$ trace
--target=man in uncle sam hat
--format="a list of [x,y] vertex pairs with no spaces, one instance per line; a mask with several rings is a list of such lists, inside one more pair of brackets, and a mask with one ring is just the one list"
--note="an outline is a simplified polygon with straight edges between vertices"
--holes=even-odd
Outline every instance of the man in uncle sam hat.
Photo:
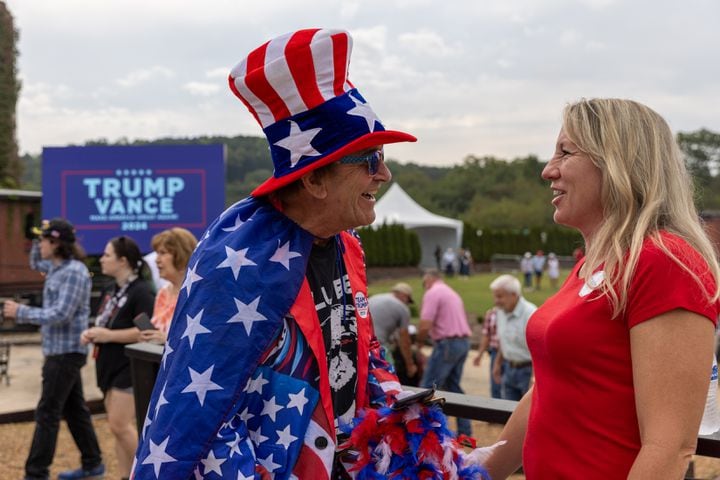
[[[375,194],[392,176],[384,162],[384,144],[417,140],[412,135],[386,129],[347,76],[353,39],[343,30],[307,29],[280,36],[255,49],[230,72],[229,87],[259,122],[268,140],[274,167],[274,175],[255,189],[249,197],[233,205],[211,224],[192,256],[180,295],[135,459],[134,479],[247,478],[305,479],[352,478],[360,467],[375,468],[365,452],[347,447],[356,416],[393,403],[402,389],[372,332],[363,250],[353,228],[370,224],[374,219]],[[464,455],[459,447],[452,452],[461,468]],[[386,464],[393,453],[386,449]],[[377,471],[389,473],[387,465]]]

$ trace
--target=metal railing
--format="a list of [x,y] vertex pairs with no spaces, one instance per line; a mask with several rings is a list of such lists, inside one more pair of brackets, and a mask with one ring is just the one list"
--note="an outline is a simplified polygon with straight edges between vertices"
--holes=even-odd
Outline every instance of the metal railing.
[[[130,359],[137,416],[138,432],[142,432],[142,426],[148,407],[154,383],[162,356],[163,346],[147,343],[137,343],[125,346],[126,354]],[[518,402],[495,399],[481,396],[439,391],[438,395],[446,399],[443,409],[448,416],[457,416],[474,420],[498,424],[505,424],[514,410]],[[720,458],[720,431],[708,436],[698,436],[698,443],[696,454],[702,456]],[[692,478],[692,465],[686,478]],[[403,386],[409,390],[420,390],[413,387]]]

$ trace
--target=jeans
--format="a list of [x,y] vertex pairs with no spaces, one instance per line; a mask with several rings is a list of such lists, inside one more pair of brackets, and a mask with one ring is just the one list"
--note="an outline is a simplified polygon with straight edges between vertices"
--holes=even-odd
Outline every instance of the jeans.
[[81,453],[82,466],[86,469],[92,469],[102,463],[101,453],[89,412],[84,399],[80,370],[86,361],[86,355],[79,353],[70,353],[58,355],[47,356],[42,369],[42,391],[35,415],[36,424],[29,455],[25,466],[27,478],[48,478],[50,466],[54,457],[60,421],[63,416],[77,446]]
[[[425,389],[436,385],[438,389],[456,393],[464,393],[460,385],[465,361],[469,351],[470,343],[469,338],[446,338],[435,342],[431,356],[428,360],[420,386]],[[467,419],[457,417],[458,434],[472,435],[471,422]]]
[[[489,374],[491,389],[491,398],[502,399],[502,384],[495,382],[492,374],[498,351],[495,347],[488,350],[490,357],[490,363],[489,368],[490,376]],[[505,371],[503,367],[501,371]]]
[[508,362],[504,362],[502,378],[502,399],[519,401],[525,393],[529,390],[530,382],[532,375],[532,366],[530,365],[519,368],[512,368]]

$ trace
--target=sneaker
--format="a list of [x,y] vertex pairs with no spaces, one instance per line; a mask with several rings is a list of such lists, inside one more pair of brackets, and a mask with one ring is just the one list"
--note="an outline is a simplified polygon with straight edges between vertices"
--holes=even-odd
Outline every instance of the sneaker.
[[58,476],[58,480],[103,480],[105,472],[105,468],[104,464],[100,464],[100,465],[91,469],[87,470],[82,468],[70,471],[61,472]]

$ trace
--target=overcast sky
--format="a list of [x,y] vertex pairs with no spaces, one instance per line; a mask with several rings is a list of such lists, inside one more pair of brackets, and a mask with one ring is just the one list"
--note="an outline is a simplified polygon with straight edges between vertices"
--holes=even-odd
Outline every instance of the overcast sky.
[[419,137],[418,143],[388,146],[387,155],[400,161],[432,165],[460,164],[467,155],[493,155],[508,159],[533,154],[547,160],[553,149],[563,105],[581,97],[612,96],[640,100],[664,115],[674,131],[692,131],[703,127],[720,132],[720,2],[713,0],[304,0],[5,0],[19,30],[19,73],[22,83],[17,122],[21,153],[40,153],[42,146],[60,146],[95,139],[154,139],[162,136],[263,135],[259,126],[227,86],[228,71],[251,50],[275,36],[306,27],[347,28],[355,38],[349,76],[388,128],[405,130]]

